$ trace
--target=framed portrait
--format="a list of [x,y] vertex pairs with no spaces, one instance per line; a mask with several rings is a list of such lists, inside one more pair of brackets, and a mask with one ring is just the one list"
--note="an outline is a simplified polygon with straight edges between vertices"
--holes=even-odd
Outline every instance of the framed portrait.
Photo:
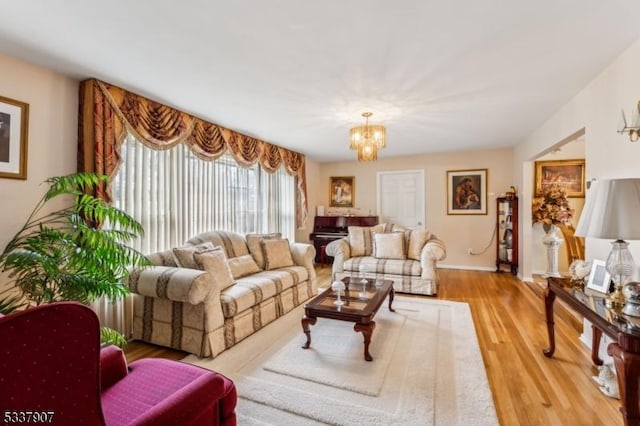
[[476,170],[459,170],[447,171],[447,214],[452,215],[487,215],[487,169],[478,169]]
[[587,288],[598,292],[605,293],[605,294],[609,292],[611,278],[610,274],[606,271],[606,262],[601,260],[593,260],[591,270],[588,279],[587,284]]
[[585,159],[573,159],[573,160],[539,161],[535,161],[535,182],[534,197],[542,197],[547,190],[552,186],[557,185],[565,190],[568,197],[580,198],[585,196]]
[[355,178],[352,176],[340,176],[338,177],[330,177],[330,207],[340,207],[353,208],[354,206],[355,186]]
[[0,96],[0,177],[6,178],[23,179],[27,179],[27,144],[28,122],[29,105],[19,101]]

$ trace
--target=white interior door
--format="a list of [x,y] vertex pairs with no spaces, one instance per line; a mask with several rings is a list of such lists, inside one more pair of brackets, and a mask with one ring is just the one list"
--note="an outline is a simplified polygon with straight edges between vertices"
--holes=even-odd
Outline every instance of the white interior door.
[[377,212],[380,223],[394,223],[410,229],[425,229],[425,201],[424,178],[424,170],[408,170],[410,171],[377,172]]

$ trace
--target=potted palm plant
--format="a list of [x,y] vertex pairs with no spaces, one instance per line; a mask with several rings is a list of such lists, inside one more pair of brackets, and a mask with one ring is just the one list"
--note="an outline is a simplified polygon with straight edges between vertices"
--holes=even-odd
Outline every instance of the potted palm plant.
[[[113,298],[122,297],[129,292],[124,282],[130,266],[144,266],[147,262],[146,257],[126,244],[143,233],[142,225],[130,216],[92,194],[93,190],[107,181],[107,177],[92,173],[77,173],[66,176],[54,177],[44,181],[50,186],[22,227],[8,243],[0,254],[0,268],[10,280],[0,286],[0,313],[6,313],[32,305],[67,300],[72,300],[87,304],[102,296]],[[51,210],[51,200],[63,198],[61,208]],[[114,335],[106,329],[104,335]]]

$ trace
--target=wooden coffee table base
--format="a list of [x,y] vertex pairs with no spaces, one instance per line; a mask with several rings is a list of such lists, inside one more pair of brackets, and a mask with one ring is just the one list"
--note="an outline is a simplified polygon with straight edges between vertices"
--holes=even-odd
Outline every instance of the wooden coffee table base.
[[[372,319],[385,297],[388,296],[389,303],[387,308],[392,312],[396,311],[392,308],[392,304],[394,297],[394,291],[390,280],[385,289],[371,304],[368,309],[359,313],[351,313],[336,311],[335,308],[331,309],[314,309],[310,304],[305,306],[305,314],[301,321],[303,331],[306,336],[306,341],[302,348],[307,350],[311,344],[311,338],[310,325],[315,325],[318,317],[356,322],[353,328],[355,332],[362,332],[364,340],[364,358],[367,362],[374,360],[369,351],[371,339],[376,323]],[[319,300],[327,295],[327,291],[317,298]]]

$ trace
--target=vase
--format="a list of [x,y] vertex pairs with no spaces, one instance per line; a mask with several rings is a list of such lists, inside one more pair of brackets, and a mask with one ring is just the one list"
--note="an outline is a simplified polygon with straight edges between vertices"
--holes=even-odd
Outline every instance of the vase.
[[545,274],[541,275],[545,278],[552,277],[562,277],[558,270],[558,250],[560,245],[564,242],[563,238],[557,235],[557,226],[552,224],[542,239],[543,244],[546,246],[547,262],[547,268]]

